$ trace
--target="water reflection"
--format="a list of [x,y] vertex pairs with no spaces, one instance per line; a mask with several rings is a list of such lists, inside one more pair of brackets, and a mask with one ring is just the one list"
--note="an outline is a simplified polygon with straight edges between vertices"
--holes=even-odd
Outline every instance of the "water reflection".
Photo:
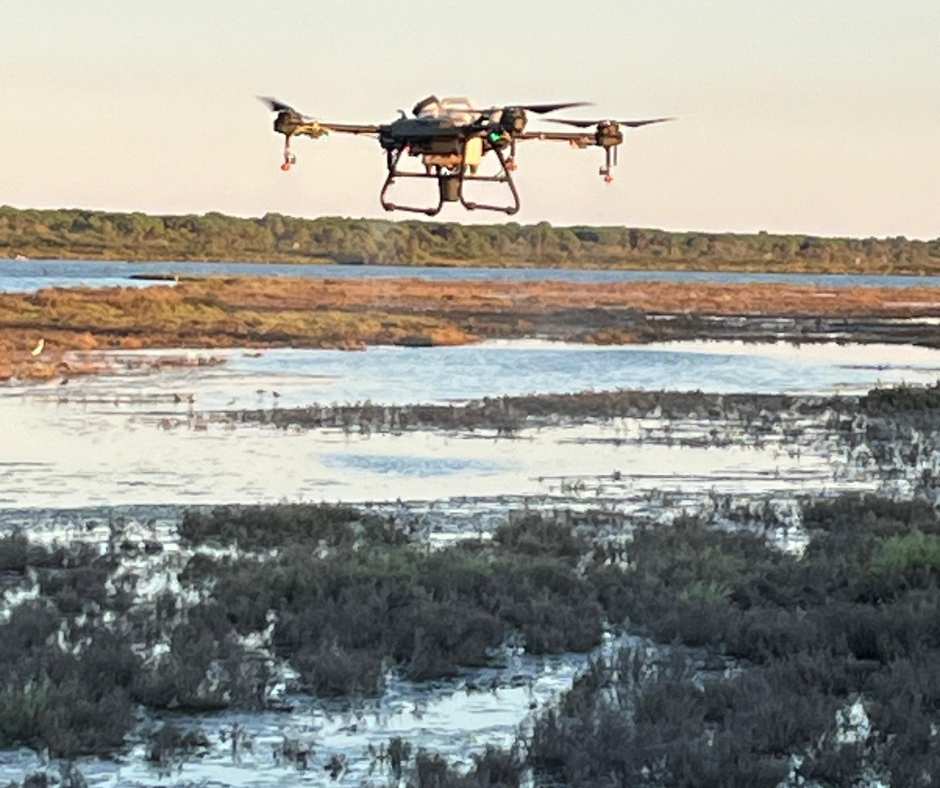
[[[434,402],[537,391],[559,392],[623,387],[747,391],[863,389],[877,381],[932,380],[940,363],[940,350],[916,349],[904,356],[897,348],[704,346],[694,343],[674,346],[602,348],[538,343],[493,343],[474,347],[421,349],[377,348],[362,352],[275,350],[260,355],[227,350],[228,364],[133,377],[109,376],[73,380],[67,390],[55,384],[5,387],[0,398],[0,507],[63,507],[96,505],[299,500],[371,501],[469,496],[594,494],[597,499],[639,494],[667,483],[686,491],[726,485],[771,490],[789,484],[825,485],[835,474],[825,450],[792,458],[779,446],[670,446],[637,440],[638,424],[628,420],[595,427],[529,429],[513,440],[426,433],[363,435],[324,431],[306,433],[212,423],[199,414],[226,407],[267,409],[320,402],[373,400],[386,403]],[[620,482],[591,482],[615,474]]]
[[[525,434],[521,440],[470,439],[431,433],[361,436],[333,432],[295,433],[264,427],[228,429],[216,425],[199,432],[180,430],[165,431],[116,416],[100,417],[91,431],[81,420],[56,420],[17,404],[15,419],[7,422],[4,450],[5,464],[0,471],[0,507],[79,507],[99,504],[246,503],[309,500],[360,502],[468,497],[593,495],[594,499],[640,494],[649,489],[667,486],[686,491],[724,487],[772,489],[795,481],[787,471],[799,467],[804,483],[826,484],[833,474],[825,458],[807,456],[790,460],[779,449],[715,448],[580,442],[587,434],[575,428],[553,428]],[[11,402],[0,404],[4,420],[11,415]],[[615,479],[600,487],[590,480]],[[614,424],[608,434],[623,435]]]
[[43,385],[0,388],[0,396],[43,398],[49,401],[128,411],[155,410],[179,413],[191,408],[203,410],[305,406],[312,403],[373,402],[395,404],[458,401],[495,396],[619,389],[686,390],[727,393],[859,392],[878,384],[934,382],[940,369],[940,349],[904,346],[836,344],[793,345],[695,341],[614,347],[515,339],[454,347],[414,348],[379,346],[359,352],[279,348],[262,351],[212,350],[123,351],[106,354],[112,362],[156,356],[187,356],[191,361],[212,357],[224,359],[225,364],[164,370],[158,374],[124,372],[120,374],[70,380],[66,389],[56,381]]

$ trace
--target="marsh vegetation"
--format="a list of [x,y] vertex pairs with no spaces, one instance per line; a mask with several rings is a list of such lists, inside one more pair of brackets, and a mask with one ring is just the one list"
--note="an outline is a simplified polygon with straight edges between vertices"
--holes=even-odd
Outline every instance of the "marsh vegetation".
[[[112,349],[271,347],[358,349],[379,345],[418,347],[463,345],[490,339],[541,338],[606,346],[692,339],[809,342],[849,341],[936,346],[936,331],[929,318],[940,316],[940,292],[929,288],[906,288],[903,301],[890,288],[839,288],[837,292],[804,285],[762,284],[701,284],[654,282],[608,284],[557,282],[435,282],[415,279],[319,280],[223,277],[181,282],[175,287],[44,290],[31,294],[0,294],[0,378],[43,379],[101,371],[103,364],[83,366],[88,352]],[[41,337],[45,343],[35,358],[32,353]],[[65,357],[69,351],[83,351],[86,355]]]
[[[780,553],[753,528],[719,529],[695,518],[632,528],[628,541],[604,545],[593,518],[518,514],[483,541],[475,538],[435,551],[386,518],[347,507],[296,505],[193,510],[180,522],[181,592],[142,599],[117,568],[133,546],[125,543],[115,555],[81,547],[47,549],[15,534],[0,541],[0,563],[8,588],[30,583],[34,596],[9,608],[0,627],[2,690],[0,740],[3,746],[27,745],[61,757],[120,752],[137,723],[137,707],[163,712],[277,708],[284,703],[271,689],[290,675],[294,690],[326,698],[375,695],[390,671],[420,682],[456,676],[466,669],[500,662],[510,646],[536,654],[592,650],[606,629],[647,635],[647,644],[597,659],[558,705],[541,710],[512,753],[488,749],[463,773],[411,742],[397,741],[372,754],[394,775],[414,786],[517,786],[527,770],[543,785],[775,785],[798,777],[841,786],[874,774],[898,786],[928,785],[940,766],[935,730],[940,722],[940,519],[929,504],[856,496],[806,503],[801,517],[810,541],[802,554]],[[155,731],[147,750],[154,765],[199,755],[208,742],[198,730],[162,726]]]
[[678,522],[673,528],[640,529],[630,545],[627,564],[594,569],[602,601],[611,615],[647,629],[657,641],[697,649],[715,658],[702,660],[677,648],[669,659],[651,660],[649,654],[625,651],[612,661],[594,666],[559,705],[537,722],[529,753],[531,767],[571,785],[704,785],[777,786],[789,778],[810,780],[825,785],[849,785],[877,777],[893,786],[931,785],[940,770],[940,748],[937,741],[940,638],[940,560],[940,524],[931,506],[862,497],[849,497],[807,506],[803,519],[812,536],[805,554],[798,557],[775,552],[754,535],[715,531],[695,521]]
[[0,740],[3,746],[26,745],[63,757],[117,751],[134,725],[137,704],[153,710],[198,711],[277,706],[271,687],[280,681],[278,667],[286,662],[296,670],[295,688],[320,697],[376,695],[390,670],[417,681],[456,676],[461,669],[497,663],[506,644],[517,639],[532,655],[588,650],[600,642],[604,615],[590,586],[574,564],[586,547],[566,526],[532,518],[498,531],[493,541],[462,544],[440,551],[426,551],[390,522],[343,507],[297,505],[282,507],[252,507],[186,514],[179,531],[190,556],[179,573],[181,591],[140,599],[120,565],[136,547],[124,541],[109,555],[83,545],[49,550],[15,535],[0,540],[0,562],[10,587],[32,586],[34,594],[8,610],[0,631],[3,684],[0,708]]

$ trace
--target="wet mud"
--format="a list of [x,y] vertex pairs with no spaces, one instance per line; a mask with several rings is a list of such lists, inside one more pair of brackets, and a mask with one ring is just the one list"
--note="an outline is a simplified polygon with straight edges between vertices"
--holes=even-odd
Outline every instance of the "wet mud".
[[654,282],[605,285],[556,282],[431,282],[415,279],[357,281],[218,278],[183,282],[172,288],[75,290],[51,289],[32,294],[0,294],[0,379],[49,379],[61,374],[87,374],[101,371],[92,366],[71,366],[63,356],[75,350],[192,347],[294,347],[356,349],[378,345],[413,347],[460,345],[484,340],[532,337],[603,344],[646,343],[687,339],[807,342],[849,341],[937,346],[936,320],[940,315],[940,291],[928,288],[844,288],[834,289],[778,284],[685,284]]

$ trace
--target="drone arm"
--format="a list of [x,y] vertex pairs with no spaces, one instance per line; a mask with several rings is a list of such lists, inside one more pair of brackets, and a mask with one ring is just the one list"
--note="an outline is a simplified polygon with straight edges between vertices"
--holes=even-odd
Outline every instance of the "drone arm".
[[317,139],[333,132],[361,135],[375,134],[379,131],[377,126],[363,126],[357,125],[324,123],[299,116],[295,113],[287,111],[279,113],[274,123],[274,131],[284,135],[284,146],[282,170],[288,171],[297,160],[290,148],[291,137],[304,136]]
[[345,124],[337,124],[314,121],[297,121],[287,120],[280,123],[280,118],[275,123],[275,131],[288,137],[293,136],[305,136],[316,139],[333,132],[360,135],[378,134],[378,126],[365,126]]
[[568,143],[581,148],[597,144],[595,133],[573,132],[540,132],[526,132],[514,135],[514,139],[523,141],[530,140],[543,140],[568,142]]
[[571,146],[583,149],[592,146],[603,148],[605,158],[604,165],[600,168],[599,173],[606,183],[611,183],[613,179],[611,172],[613,166],[616,166],[618,158],[618,147],[623,141],[623,136],[616,128],[612,132],[607,128],[598,125],[597,131],[585,132],[527,132],[515,136],[519,140],[547,140],[568,142]]
[[379,127],[375,125],[340,124],[324,122],[324,123],[317,124],[322,128],[332,132],[343,133],[355,135],[373,135],[379,133]]

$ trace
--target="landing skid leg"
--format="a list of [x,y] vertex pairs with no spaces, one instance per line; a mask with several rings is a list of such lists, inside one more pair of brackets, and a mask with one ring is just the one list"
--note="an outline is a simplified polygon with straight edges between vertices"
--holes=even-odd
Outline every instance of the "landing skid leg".
[[387,200],[387,193],[397,177],[438,178],[442,176],[428,173],[403,173],[398,170],[398,163],[402,154],[401,150],[387,152],[387,164],[388,174],[380,194],[380,202],[384,210],[389,211],[398,210],[434,216],[440,212],[443,205],[443,196],[439,188],[439,197],[437,207],[423,208],[396,204]]
[[[499,148],[494,148],[493,151],[499,160],[502,172],[496,176],[486,176],[464,175],[465,167],[461,166],[460,179],[460,201],[467,210],[489,210],[512,215],[518,212],[521,205],[518,193],[511,172],[515,167],[514,159],[508,162]],[[513,198],[513,204],[509,206],[496,206],[472,202],[465,199],[463,193],[463,186],[468,181],[481,181],[501,183],[507,184]]]

